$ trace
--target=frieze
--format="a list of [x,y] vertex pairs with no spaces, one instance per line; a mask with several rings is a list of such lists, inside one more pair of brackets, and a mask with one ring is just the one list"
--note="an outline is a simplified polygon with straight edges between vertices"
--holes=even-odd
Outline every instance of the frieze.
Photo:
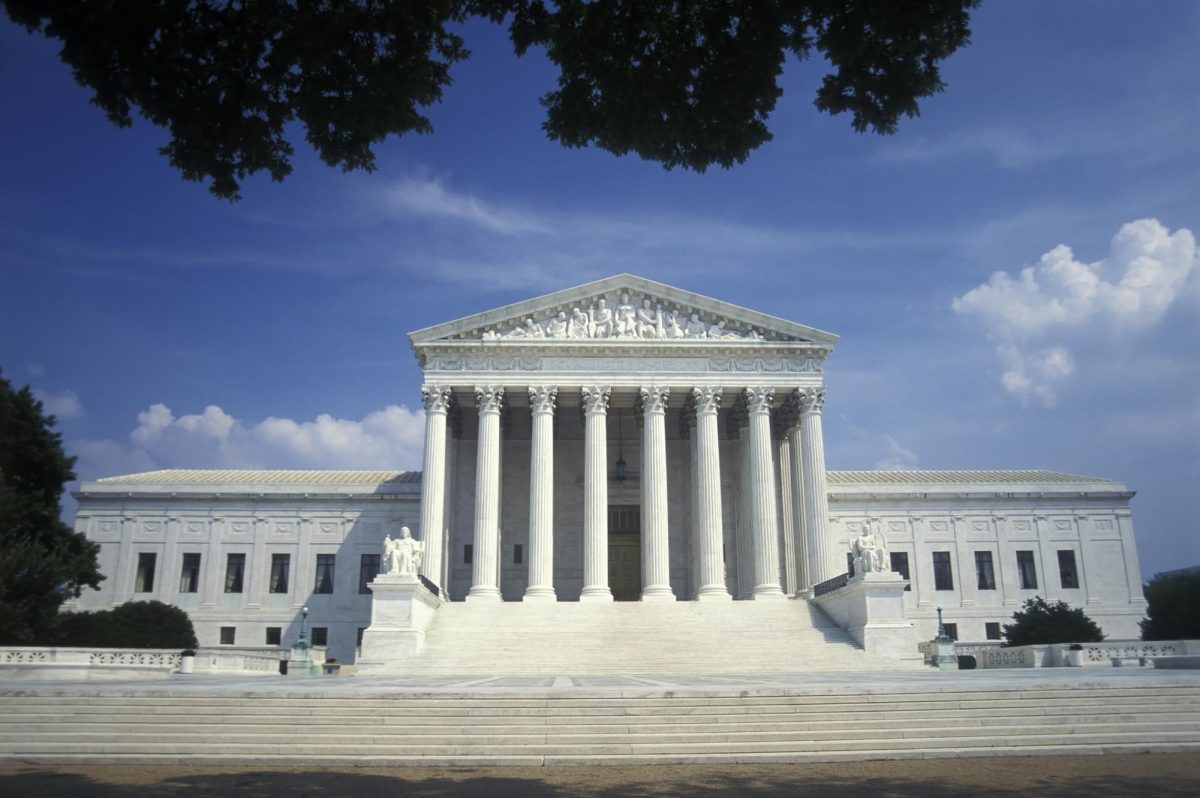
[[814,358],[762,357],[636,357],[595,357],[470,355],[438,354],[429,356],[425,365],[429,371],[510,371],[525,372],[548,371],[628,371],[744,373],[776,373],[821,374],[821,362]]

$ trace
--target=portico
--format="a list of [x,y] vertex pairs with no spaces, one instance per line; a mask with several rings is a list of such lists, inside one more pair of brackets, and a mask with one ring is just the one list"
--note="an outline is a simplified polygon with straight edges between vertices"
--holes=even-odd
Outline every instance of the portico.
[[[828,519],[821,420],[825,392],[821,367],[837,336],[629,275],[621,275],[412,333],[410,338],[425,375],[426,430],[420,537],[427,543],[422,573],[452,599],[483,603],[503,600],[613,602],[613,580],[628,577],[621,562],[610,562],[614,545],[636,541],[640,601],[781,600],[845,569],[826,539]],[[636,532],[610,530],[610,520],[619,507],[625,518],[636,509]]]

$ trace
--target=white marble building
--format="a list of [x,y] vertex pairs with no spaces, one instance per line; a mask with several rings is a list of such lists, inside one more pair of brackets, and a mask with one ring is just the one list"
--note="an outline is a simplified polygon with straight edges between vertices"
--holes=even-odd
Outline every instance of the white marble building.
[[781,601],[809,596],[814,585],[846,572],[849,544],[865,521],[887,538],[891,565],[912,581],[905,608],[923,638],[932,636],[937,605],[961,640],[993,639],[1025,598],[1040,595],[1084,607],[1111,637],[1135,637],[1144,608],[1126,486],[1102,479],[1039,471],[827,472],[823,451],[824,365],[837,336],[629,275],[621,275],[412,333],[410,339],[425,374],[426,439],[423,472],[164,471],[102,479],[80,487],[77,527],[102,544],[101,568],[110,578],[76,605],[89,609],[143,597],[172,602],[191,612],[203,645],[265,646],[293,640],[303,605],[319,641],[327,640],[332,655],[348,660],[370,618],[370,590],[384,536],[407,524],[425,544],[422,574],[454,601]]

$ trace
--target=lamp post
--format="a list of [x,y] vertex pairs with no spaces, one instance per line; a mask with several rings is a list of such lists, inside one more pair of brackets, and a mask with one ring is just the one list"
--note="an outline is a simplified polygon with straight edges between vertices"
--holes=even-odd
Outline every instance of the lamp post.
[[943,621],[943,609],[939,604],[936,609],[938,617],[938,623],[937,634],[935,640],[939,642],[952,642],[948,635],[947,635]]
[[303,648],[308,648],[309,644],[307,639],[306,624],[307,616],[310,609],[305,605],[302,609],[302,620],[298,639],[296,646]]

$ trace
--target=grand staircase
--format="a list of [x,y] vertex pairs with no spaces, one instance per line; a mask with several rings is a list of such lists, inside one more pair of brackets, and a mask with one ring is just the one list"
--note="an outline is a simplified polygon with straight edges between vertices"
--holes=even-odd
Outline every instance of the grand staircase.
[[912,659],[900,660],[867,653],[818,608],[804,601],[773,601],[640,603],[519,602],[491,603],[454,602],[441,606],[428,633],[425,651],[415,658],[364,672],[410,672],[451,675],[638,674],[685,673],[718,674],[921,669],[921,659],[914,649]]
[[161,762],[314,765],[523,765],[796,762],[958,756],[1200,750],[1200,683],[1138,686],[1138,679],[1093,680],[1070,685],[972,686],[942,674],[909,675],[909,683],[875,684],[869,689],[846,682],[812,689],[600,690],[501,689],[454,692],[387,691],[352,679],[288,679],[269,688],[204,686],[181,677],[162,689],[106,687],[0,689],[0,762]]

